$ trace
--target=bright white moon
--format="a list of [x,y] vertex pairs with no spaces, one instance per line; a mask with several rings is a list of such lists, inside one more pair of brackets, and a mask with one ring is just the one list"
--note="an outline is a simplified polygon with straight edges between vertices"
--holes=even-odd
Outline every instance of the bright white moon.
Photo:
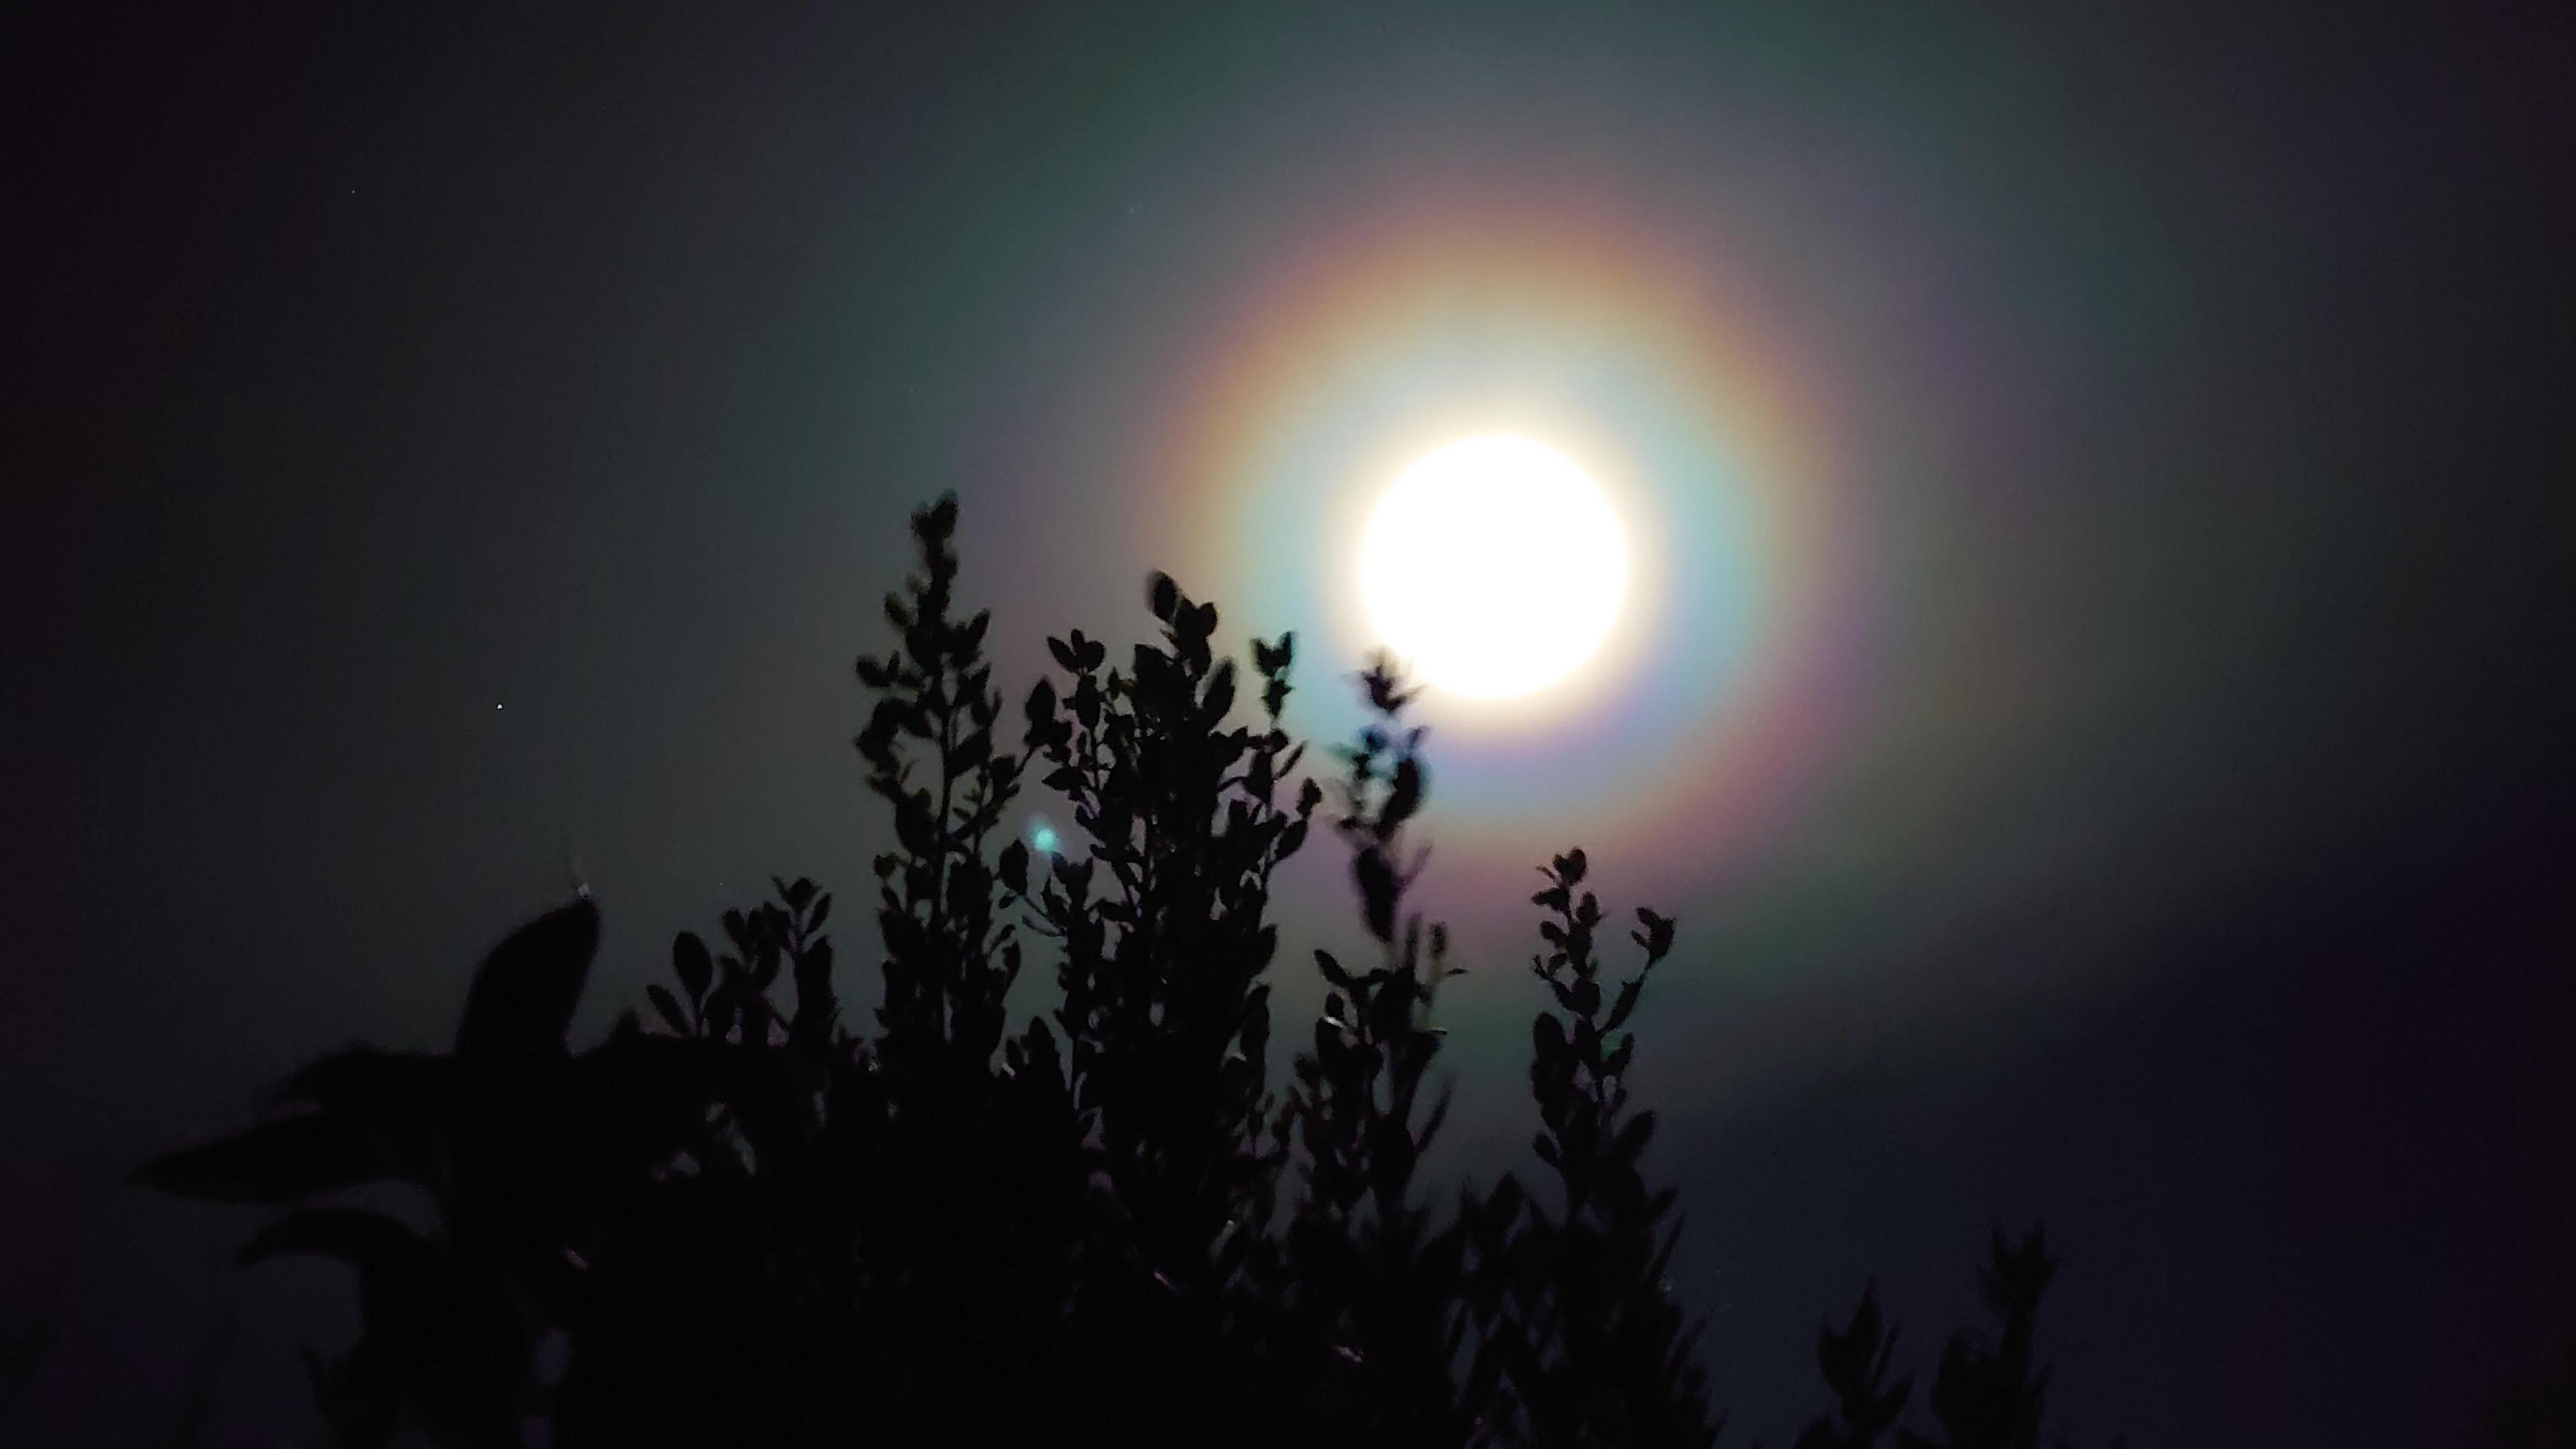
[[1492,698],[1526,694],[1566,676],[1601,646],[1615,621],[1626,584],[1626,550],[1618,522],[1596,485],[1569,459],[1530,440],[1501,434],[1460,441],[1434,452],[1402,472],[1376,510],[1361,546],[1363,604],[1385,643],[1419,678],[1466,696]]

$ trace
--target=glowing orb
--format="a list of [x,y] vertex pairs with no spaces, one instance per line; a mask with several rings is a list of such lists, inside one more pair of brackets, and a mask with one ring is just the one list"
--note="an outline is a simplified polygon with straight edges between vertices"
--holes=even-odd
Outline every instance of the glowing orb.
[[1603,643],[1616,619],[1626,584],[1626,548],[1617,518],[1593,481],[1564,456],[1524,438],[1501,435],[1469,439],[1441,448],[1404,471],[1378,506],[1360,549],[1364,607],[1384,643],[1421,680],[1463,696],[1495,698],[1529,693],[1566,677]]

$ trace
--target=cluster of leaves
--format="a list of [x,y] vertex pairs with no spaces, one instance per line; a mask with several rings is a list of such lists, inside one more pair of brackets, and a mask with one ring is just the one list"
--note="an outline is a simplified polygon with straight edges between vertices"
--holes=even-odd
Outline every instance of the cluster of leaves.
[[1911,1377],[1890,1381],[1896,1333],[1877,1302],[1875,1283],[1869,1286],[1843,1329],[1827,1324],[1819,1330],[1817,1358],[1836,1407],[1812,1422],[1795,1441],[1795,1449],[1872,1449],[1891,1438],[1898,1449],[2042,1449],[2049,1370],[2036,1362],[2035,1313],[2058,1265],[2047,1253],[2041,1228],[2016,1241],[1999,1229],[1993,1235],[1990,1260],[1979,1269],[1981,1296],[1996,1325],[1992,1336],[1965,1328],[1953,1334],[1940,1359],[1929,1400],[1937,1433],[1927,1435],[1899,1425],[1914,1387]]
[[[585,897],[511,935],[475,975],[452,1053],[348,1051],[320,1058],[286,1083],[280,1115],[238,1136],[157,1159],[142,1177],[168,1192],[284,1207],[241,1260],[313,1253],[355,1268],[364,1326],[346,1355],[312,1364],[320,1405],[343,1442],[379,1445],[407,1429],[453,1445],[511,1445],[538,1419],[556,1444],[1009,1441],[1116,1433],[1124,1443],[1706,1445],[1717,1433],[1690,1325],[1663,1281],[1679,1222],[1642,1165],[1654,1118],[1629,1103],[1634,1019],[1647,973],[1673,950],[1673,920],[1638,910],[1639,970],[1605,998],[1601,910],[1579,849],[1546,866],[1532,1084],[1550,1192],[1505,1177],[1442,1208],[1415,1179],[1446,1114],[1433,995],[1451,967],[1446,928],[1405,907],[1428,853],[1408,842],[1429,778],[1401,679],[1383,659],[1360,675],[1371,719],[1349,748],[1330,826],[1347,850],[1373,965],[1315,952],[1325,1003],[1278,1093],[1269,1074],[1273,874],[1306,843],[1326,794],[1282,725],[1295,641],[1252,641],[1257,720],[1238,723],[1236,664],[1214,652],[1218,612],[1158,574],[1146,600],[1160,632],[1119,663],[1079,630],[1047,642],[1059,672],[1028,694],[1017,749],[996,738],[1005,710],[983,653],[988,614],[957,615],[953,499],[914,514],[920,568],[885,603],[896,646],[856,666],[877,701],[855,743],[898,846],[874,862],[883,995],[872,1031],[852,1030],[835,989],[830,896],[805,879],[723,919],[723,947],[680,933],[667,982],[646,988],[657,1030],[629,1014],[587,1051],[565,1042],[600,929]],[[1983,1429],[2030,1366],[2025,1312],[1994,1352],[1953,1346],[1933,1406],[1956,1446],[2027,1443]],[[1002,827],[1029,774],[1069,803],[1082,853],[1035,855]],[[1054,957],[1061,1004],[1013,1031],[1006,1008],[1028,932]],[[1873,1443],[1905,1398],[1851,1399],[1846,1360],[1838,1346],[1825,1363],[1850,1427],[1819,1443]],[[410,1190],[417,1213],[374,1211],[333,1195],[387,1183]]]
[[1533,1022],[1532,1088],[1543,1124],[1532,1147],[1559,1178],[1559,1205],[1531,1204],[1528,1226],[1513,1244],[1496,1314],[1510,1329],[1498,1339],[1516,1357],[1509,1370],[1537,1443],[1570,1444],[1711,1443],[1719,1428],[1707,1411],[1705,1374],[1691,1354],[1698,1333],[1672,1300],[1665,1272],[1678,1237],[1674,1189],[1650,1190],[1640,1166],[1656,1120],[1650,1111],[1631,1111],[1625,1077],[1635,1056],[1636,1036],[1623,1030],[1636,1011],[1647,975],[1673,949],[1675,921],[1641,906],[1632,936],[1644,964],[1605,1002],[1597,943],[1605,915],[1594,893],[1581,889],[1590,865],[1579,848],[1541,868],[1547,883],[1531,900],[1547,912],[1538,930],[1547,949],[1531,963],[1561,1012],[1541,1011]]

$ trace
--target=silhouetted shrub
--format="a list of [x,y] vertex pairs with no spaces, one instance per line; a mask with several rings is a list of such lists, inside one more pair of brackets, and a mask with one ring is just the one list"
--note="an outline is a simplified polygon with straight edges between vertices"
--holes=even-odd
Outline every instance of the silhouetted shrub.
[[1993,1235],[1991,1262],[1980,1270],[1980,1293],[1999,1330],[1992,1340],[1973,1330],[1958,1330],[1945,1348],[1930,1394],[1931,1408],[1943,1434],[1936,1438],[1907,1433],[1904,1441],[1915,1449],[2039,1449],[2050,1371],[2035,1361],[2035,1322],[2038,1303],[2056,1273],[2057,1263],[2045,1255],[2043,1231],[2036,1228],[2016,1245],[1998,1228]]
[[1819,1330],[1817,1352],[1819,1367],[1835,1399],[1835,1410],[1813,1421],[1796,1442],[1795,1449],[1873,1449],[1900,1419],[1912,1388],[1911,1378],[1888,1383],[1895,1336],[1893,1327],[1884,1323],[1873,1283],[1865,1291],[1848,1325],[1838,1332],[1829,1323]]
[[[680,932],[647,1029],[632,1011],[587,1051],[565,1043],[600,928],[586,895],[509,936],[474,975],[452,1052],[431,1056],[355,1048],[317,1059],[285,1083],[280,1115],[235,1137],[150,1162],[142,1180],[173,1193],[286,1208],[240,1256],[324,1255],[356,1271],[363,1327],[345,1354],[311,1362],[318,1404],[341,1441],[382,1445],[406,1426],[450,1445],[515,1445],[532,1417],[561,1445],[1074,1442],[1149,1444],[1705,1445],[1716,1437],[1696,1337],[1664,1281],[1680,1220],[1641,1164],[1655,1122],[1626,1084],[1645,976],[1673,950],[1673,919],[1637,909],[1638,972],[1609,990],[1599,947],[1605,919],[1578,848],[1545,865],[1531,1083],[1552,1190],[1534,1195],[1510,1174],[1442,1210],[1416,1181],[1449,1102],[1430,1076],[1442,1039],[1430,1010],[1448,965],[1447,932],[1404,906],[1423,859],[1406,834],[1428,796],[1428,772],[1401,679],[1383,659],[1359,675],[1371,718],[1348,748],[1329,826],[1349,851],[1369,959],[1315,952],[1325,1003],[1278,1094],[1269,1075],[1272,874],[1305,844],[1326,795],[1281,725],[1295,641],[1252,641],[1258,722],[1239,724],[1237,667],[1214,652],[1218,613],[1157,574],[1147,592],[1160,637],[1120,665],[1079,630],[1047,642],[1060,674],[1029,691],[1014,750],[983,648],[989,615],[957,616],[953,498],[914,514],[920,568],[885,604],[895,646],[856,665],[875,702],[856,744],[898,845],[874,862],[883,995],[870,1032],[852,1030],[835,989],[830,893],[777,879],[774,900],[724,914],[720,943]],[[1930,1398],[1954,1449],[2033,1444],[2047,1374],[2031,1370],[2030,1314],[2052,1268],[2034,1237],[1990,1270],[2001,1343],[1953,1342]],[[1840,1409],[1799,1444],[1872,1445],[1902,1411],[1872,1299],[1819,1353]],[[1038,857],[1003,824],[1029,773],[1069,803],[1081,853]],[[1048,944],[1062,1004],[1014,1031],[1004,1003],[1025,962],[1024,931]],[[413,1190],[428,1226],[325,1199],[385,1182]]]

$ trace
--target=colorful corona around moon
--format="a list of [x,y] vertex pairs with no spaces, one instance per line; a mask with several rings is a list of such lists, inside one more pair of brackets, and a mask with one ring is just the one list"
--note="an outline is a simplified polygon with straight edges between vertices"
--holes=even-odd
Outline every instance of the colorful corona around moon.
[[1404,466],[1459,438],[1508,432],[1561,452],[1598,483],[1629,535],[1628,593],[1608,642],[1567,677],[1519,700],[1424,699],[1419,714],[1434,729],[1435,835],[1446,858],[1614,834],[1635,846],[1685,842],[1702,861],[1757,848],[1861,711],[1856,632],[1865,547],[1815,410],[1720,268],[1652,251],[1637,235],[1554,221],[1491,226],[1462,222],[1392,227],[1310,252],[1278,277],[1247,279],[1248,306],[1213,344],[1158,458],[1158,496],[1173,500],[1168,556],[1208,570],[1232,633],[1299,631],[1297,726],[1321,741],[1344,737],[1360,716],[1341,679],[1375,646],[1359,588],[1359,547],[1372,508]]

